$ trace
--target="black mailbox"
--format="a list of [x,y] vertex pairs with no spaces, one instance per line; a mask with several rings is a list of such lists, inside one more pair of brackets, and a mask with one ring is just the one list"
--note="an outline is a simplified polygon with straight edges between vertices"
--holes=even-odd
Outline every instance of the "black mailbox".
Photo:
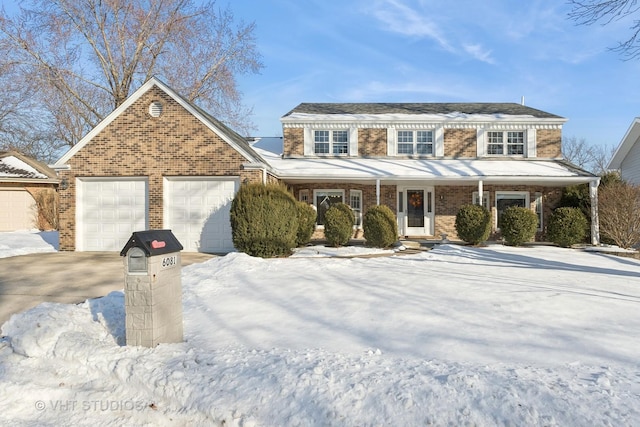
[[127,256],[127,261],[128,271],[132,273],[147,273],[147,257],[179,252],[184,248],[170,230],[147,230],[142,231],[134,232],[120,253],[121,256]]
[[164,229],[162,230],[149,230],[134,232],[120,253],[121,256],[125,256],[130,248],[135,247],[141,248],[147,257],[182,251],[183,247],[172,232],[171,230]]

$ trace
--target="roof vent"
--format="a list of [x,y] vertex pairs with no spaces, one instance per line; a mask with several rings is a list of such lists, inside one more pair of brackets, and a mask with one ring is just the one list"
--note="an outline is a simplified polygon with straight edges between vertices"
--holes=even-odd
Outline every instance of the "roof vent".
[[149,108],[149,112],[150,116],[154,117],[158,117],[162,114],[163,106],[159,101],[155,101],[150,104]]

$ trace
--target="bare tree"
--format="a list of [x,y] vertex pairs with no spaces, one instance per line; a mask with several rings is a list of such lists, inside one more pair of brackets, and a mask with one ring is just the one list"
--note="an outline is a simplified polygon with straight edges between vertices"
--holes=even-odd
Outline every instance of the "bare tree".
[[600,189],[598,199],[600,230],[604,236],[609,238],[622,248],[630,248],[640,243],[640,186],[636,186],[623,182],[612,182]]
[[634,18],[630,26],[631,36],[625,41],[620,42],[612,49],[618,52],[627,59],[633,59],[640,56],[640,21],[636,17],[640,9],[640,5],[637,0],[567,0],[572,7],[568,16],[580,25],[591,25],[600,22],[604,25],[608,24],[612,22],[632,17]]
[[31,0],[21,3],[20,14],[9,16],[4,10],[0,14],[0,49],[7,54],[1,60],[16,64],[22,74],[35,84],[35,95],[49,114],[51,128],[59,139],[72,146],[111,111],[125,101],[133,91],[152,76],[158,76],[191,101],[195,101],[212,114],[240,132],[247,133],[253,126],[248,119],[251,110],[242,106],[235,76],[250,72],[258,73],[262,66],[254,36],[254,24],[236,23],[230,9],[217,9],[212,1],[202,3],[188,0]]
[[564,158],[579,167],[598,175],[602,175],[607,171],[606,167],[616,148],[610,145],[591,145],[583,138],[578,139],[576,136],[572,137],[563,137],[562,146],[562,151]]

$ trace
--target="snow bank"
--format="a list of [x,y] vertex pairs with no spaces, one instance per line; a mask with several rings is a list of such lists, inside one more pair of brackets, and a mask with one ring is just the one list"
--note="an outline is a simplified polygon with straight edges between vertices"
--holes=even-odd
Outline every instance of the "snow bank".
[[0,233],[0,258],[44,252],[53,252],[57,251],[59,247],[58,242],[58,231],[40,232],[36,230],[32,231],[5,232]]

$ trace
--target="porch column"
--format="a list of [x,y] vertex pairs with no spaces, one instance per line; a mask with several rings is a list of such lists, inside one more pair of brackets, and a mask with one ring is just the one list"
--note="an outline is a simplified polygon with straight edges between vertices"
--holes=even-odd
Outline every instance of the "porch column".
[[478,204],[481,206],[483,206],[483,182],[484,181],[480,180],[478,182]]
[[380,179],[376,179],[376,204],[379,205],[380,205]]
[[589,190],[591,206],[591,241],[592,245],[600,245],[599,219],[598,208],[598,189],[600,178],[592,180],[589,184]]

